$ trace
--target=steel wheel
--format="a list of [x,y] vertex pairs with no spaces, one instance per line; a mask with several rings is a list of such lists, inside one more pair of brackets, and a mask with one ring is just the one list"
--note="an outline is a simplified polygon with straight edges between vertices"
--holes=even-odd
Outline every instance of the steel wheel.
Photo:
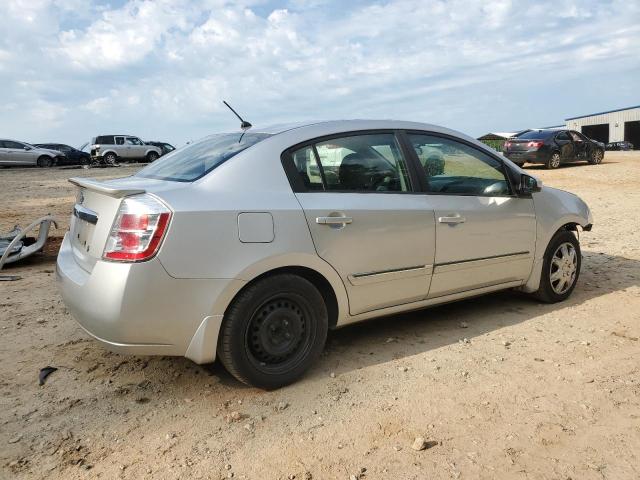
[[328,327],[328,313],[324,298],[316,287],[308,280],[294,274],[282,273],[259,279],[240,292],[226,311],[219,335],[217,354],[228,371],[240,381],[260,388],[273,389],[289,384],[302,376],[320,355],[326,339]]
[[286,296],[272,298],[264,303],[254,314],[247,329],[246,344],[250,356],[258,368],[264,371],[287,369],[306,353],[309,343],[310,330],[308,323],[308,315],[294,298]]
[[576,280],[576,275],[578,267],[578,260],[577,253],[573,245],[569,242],[565,242],[558,246],[551,260],[549,276],[551,287],[556,294],[561,295],[568,291],[572,287]]

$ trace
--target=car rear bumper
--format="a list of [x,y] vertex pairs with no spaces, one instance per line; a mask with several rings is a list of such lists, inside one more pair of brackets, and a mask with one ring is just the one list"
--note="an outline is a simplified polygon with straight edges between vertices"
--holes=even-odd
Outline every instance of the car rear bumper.
[[525,151],[521,152],[505,152],[503,155],[513,162],[517,164],[530,163],[546,163],[547,159],[546,155],[539,151]]
[[[177,279],[170,276],[157,258],[142,263],[122,263],[97,261],[90,273],[76,263],[68,233],[64,238],[57,260],[56,274],[63,300],[72,315],[84,330],[110,350],[122,353],[142,355],[172,355],[187,356],[201,362],[214,360],[217,335],[222,315],[213,315],[213,306],[216,299],[230,282],[225,279],[214,280],[204,279]],[[190,345],[196,341],[196,353]],[[196,338],[198,331],[204,338]]]

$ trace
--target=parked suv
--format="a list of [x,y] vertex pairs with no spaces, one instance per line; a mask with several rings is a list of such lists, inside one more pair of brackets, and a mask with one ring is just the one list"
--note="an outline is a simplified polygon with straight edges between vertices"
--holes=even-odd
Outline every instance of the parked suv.
[[544,129],[526,131],[504,142],[503,151],[504,155],[518,165],[522,166],[526,163],[544,164],[549,169],[557,168],[563,163],[582,161],[587,161],[591,164],[600,164],[603,160],[605,148],[604,144],[591,139],[578,132],[572,130]]
[[128,135],[103,135],[92,138],[91,157],[95,160],[101,160],[105,163],[112,164],[118,161],[145,161],[152,162],[162,155],[162,150],[155,146],[146,144],[139,137]]
[[69,180],[80,188],[69,229],[59,251],[56,271],[65,304],[87,332],[110,349],[125,353],[185,356],[201,364],[220,359],[229,372],[245,383],[270,390],[295,381],[319,358],[329,329],[372,318],[426,307],[513,287],[532,294],[544,303],[567,300],[577,283],[582,259],[576,230],[591,230],[592,217],[587,205],[575,195],[546,186],[488,147],[463,134],[437,126],[411,122],[358,120],[328,122],[214,135],[175,151],[127,178],[101,181],[78,178]]
[[59,162],[64,162],[64,155],[59,151],[46,148],[39,148],[33,145],[23,142],[6,139],[0,139],[0,166],[28,166],[51,167]]

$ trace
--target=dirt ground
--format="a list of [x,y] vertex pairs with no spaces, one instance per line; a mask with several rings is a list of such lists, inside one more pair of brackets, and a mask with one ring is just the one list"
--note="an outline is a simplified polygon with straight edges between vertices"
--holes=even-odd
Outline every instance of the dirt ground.
[[[582,274],[573,296],[563,304],[542,305],[520,294],[507,292],[413,313],[372,321],[332,332],[322,359],[302,381],[272,393],[241,386],[218,365],[198,366],[183,358],[129,357],[106,352],[80,329],[62,304],[54,280],[56,241],[44,253],[4,272],[22,276],[22,281],[0,282],[0,478],[251,479],[434,479],[446,478],[571,479],[640,479],[640,153],[608,152],[601,166],[569,166],[553,171],[530,167],[546,184],[575,192],[590,204],[595,220],[594,231],[581,234],[584,258]],[[65,231],[75,192],[65,178],[76,175],[101,177],[131,174],[133,166],[115,170],[0,170],[0,229],[5,230],[49,212],[61,217],[59,236]],[[48,365],[58,367],[43,386],[38,386],[38,371]],[[426,450],[412,450],[412,443],[419,435],[429,442]]]

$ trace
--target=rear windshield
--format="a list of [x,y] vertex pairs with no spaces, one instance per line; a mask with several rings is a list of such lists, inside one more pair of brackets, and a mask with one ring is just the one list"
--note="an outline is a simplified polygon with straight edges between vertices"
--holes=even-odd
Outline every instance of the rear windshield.
[[155,179],[184,182],[192,182],[202,177],[227,160],[271,135],[264,133],[234,133],[210,136],[202,140],[173,151],[157,160],[138,172],[136,176]]
[[517,136],[518,139],[545,139],[552,136],[553,134],[557,133],[556,131],[542,130],[535,130],[526,132]]

